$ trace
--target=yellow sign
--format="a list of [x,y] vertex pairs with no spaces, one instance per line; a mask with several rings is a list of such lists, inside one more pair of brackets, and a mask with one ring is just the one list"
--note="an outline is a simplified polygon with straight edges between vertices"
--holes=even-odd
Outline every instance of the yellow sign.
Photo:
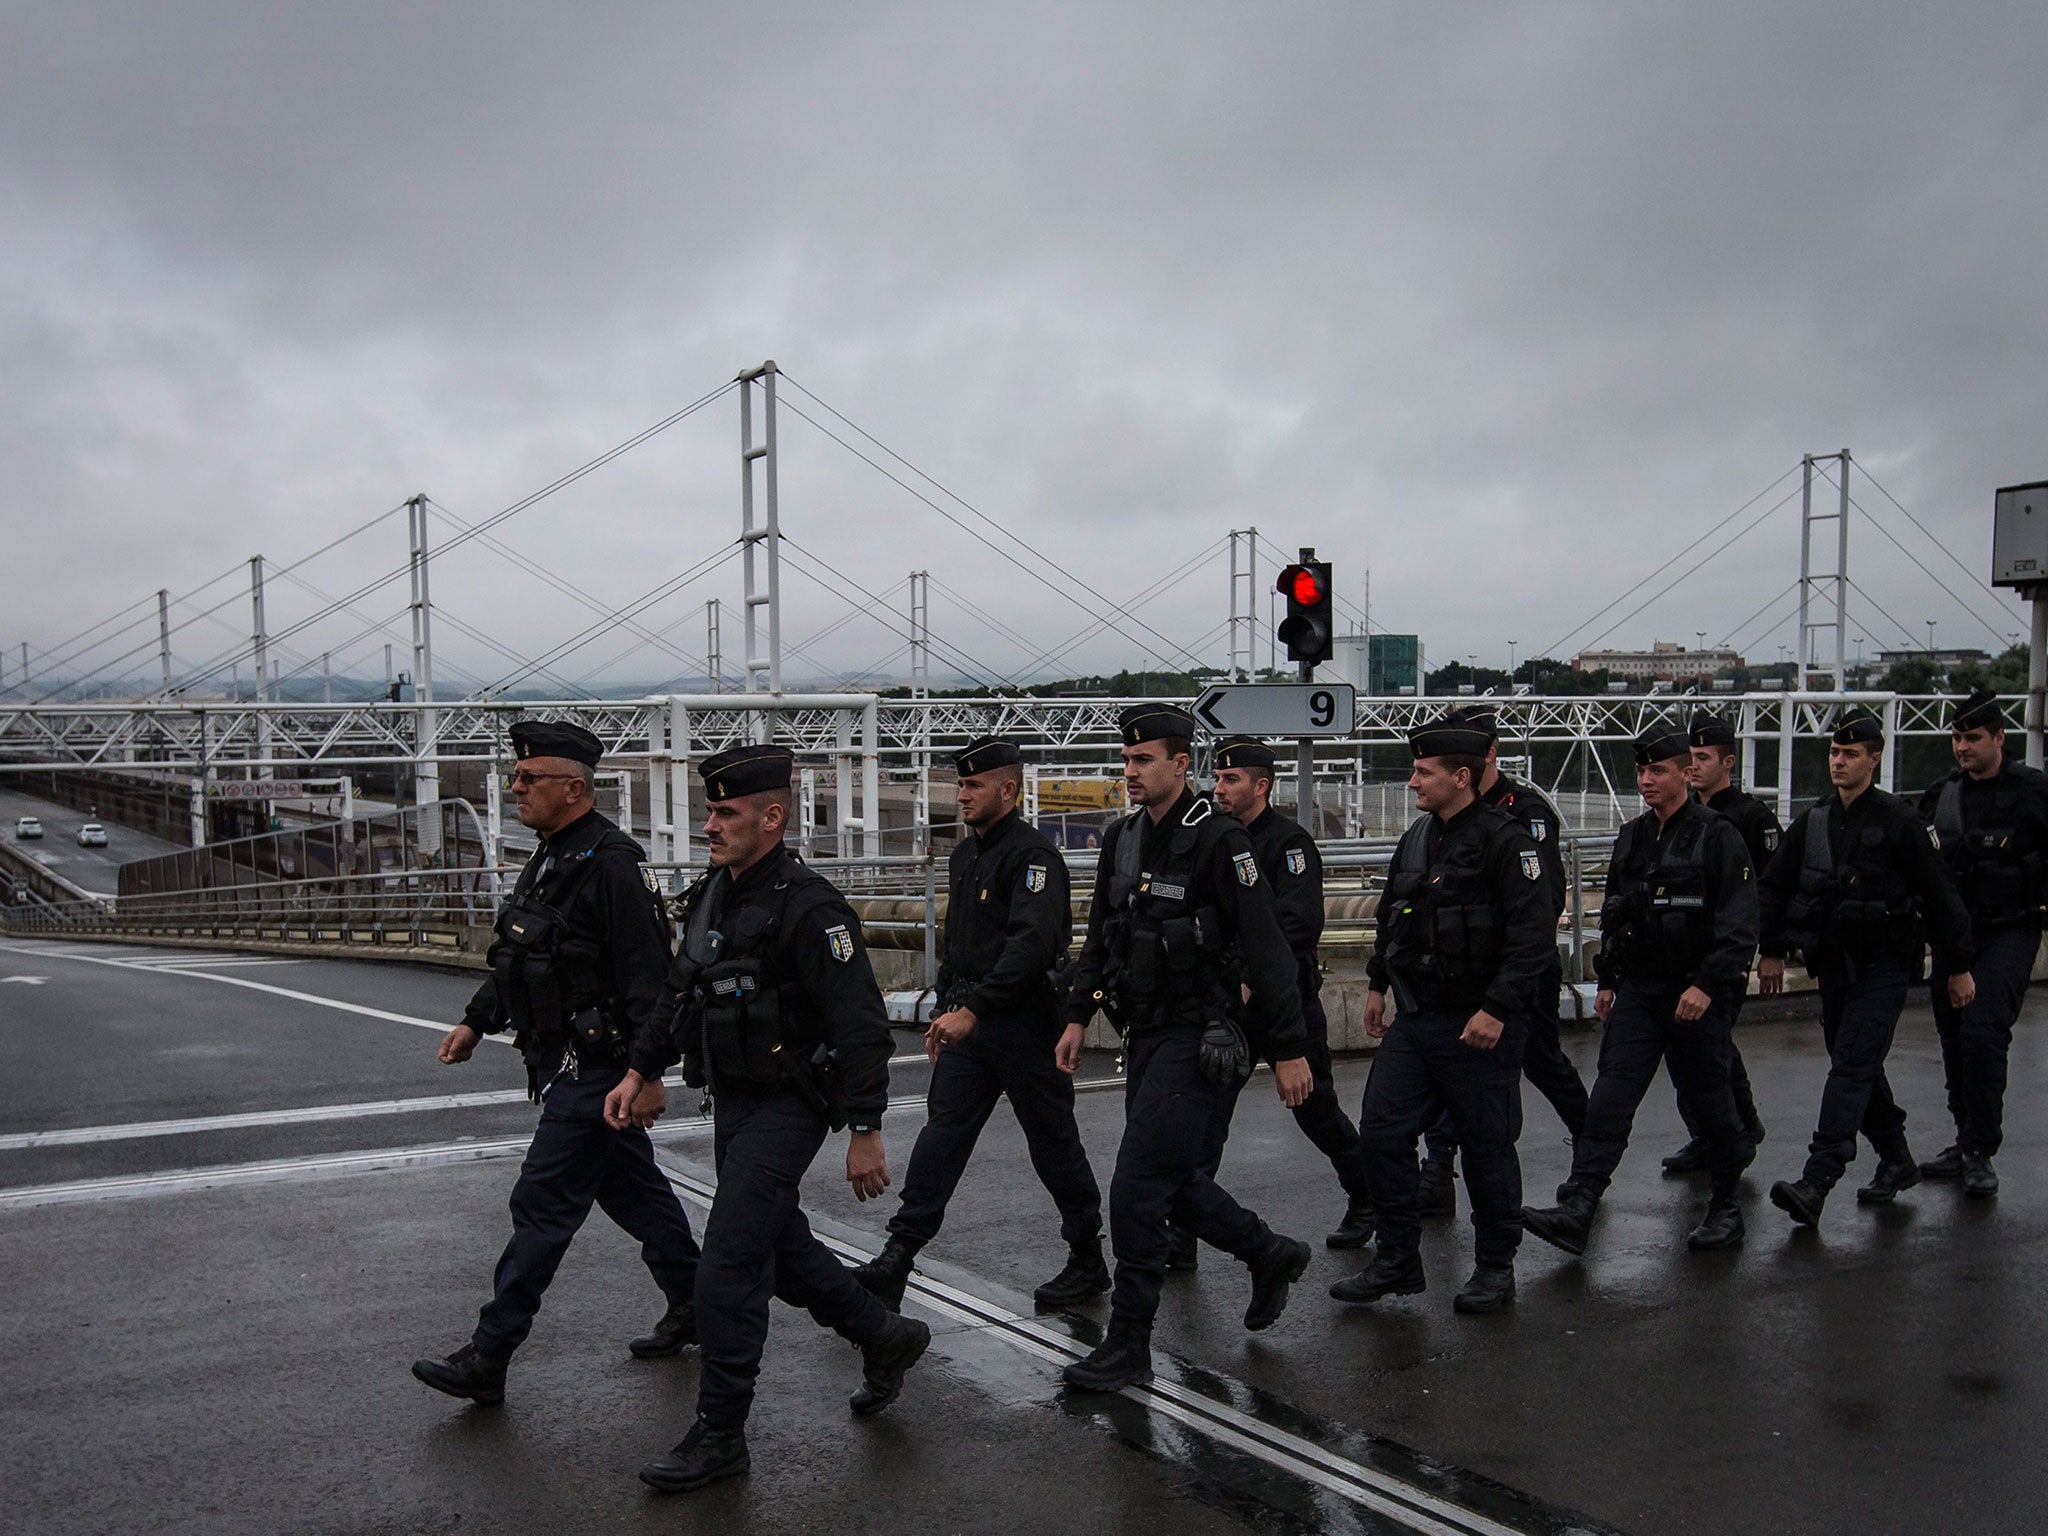
[[1125,783],[1121,777],[1109,778],[1089,778],[1039,779],[1037,790],[1038,806],[1041,812],[1067,812],[1121,810],[1128,805]]

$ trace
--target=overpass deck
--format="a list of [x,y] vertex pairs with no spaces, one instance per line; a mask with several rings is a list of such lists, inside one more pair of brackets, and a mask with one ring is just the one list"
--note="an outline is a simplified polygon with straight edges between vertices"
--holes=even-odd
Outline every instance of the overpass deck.
[[[460,1072],[435,1065],[432,1044],[470,988],[463,976],[356,962],[0,939],[0,1026],[8,1037],[10,1091],[0,1103],[0,1306],[11,1362],[0,1427],[10,1448],[9,1525],[37,1532],[674,1530],[679,1519],[742,1531],[1657,1531],[2039,1530],[2048,1524],[2034,1429],[2048,1405],[2041,1275],[2048,1237],[2048,1134],[2031,1110],[2048,1090],[2047,999],[2030,1003],[2013,1053],[2013,1124],[1995,1204],[1925,1185],[1875,1214],[1838,1199],[1817,1235],[1792,1232],[1761,1192],[1798,1165],[1826,1063],[1814,1026],[1797,1020],[1744,1026],[1741,1042],[1772,1132],[1744,1195],[1751,1237],[1737,1253],[1692,1256],[1679,1241],[1698,1200],[1656,1172],[1680,1129],[1667,1093],[1653,1091],[1587,1260],[1525,1245],[1519,1305],[1499,1318],[1456,1318],[1448,1303],[1471,1252],[1462,1221],[1425,1232],[1431,1291],[1369,1313],[1339,1311],[1322,1290],[1362,1261],[1322,1250],[1273,1331],[1244,1334],[1242,1271],[1217,1254],[1171,1284],[1159,1331],[1160,1389],[1104,1401],[1065,1394],[1056,1365],[1101,1326],[1101,1307],[1033,1321],[1023,1294],[1060,1261],[1055,1221],[1008,1115],[995,1117],[911,1302],[939,1337],[898,1404],[874,1422],[845,1415],[855,1359],[832,1338],[778,1310],[753,1429],[754,1473],[677,1505],[646,1496],[631,1471],[687,1423],[695,1361],[633,1362],[622,1347],[659,1309],[629,1239],[594,1219],[571,1252],[500,1410],[468,1409],[419,1388],[405,1366],[464,1337],[505,1234],[504,1200],[532,1120],[515,1054],[490,1045]],[[1224,1181],[1283,1230],[1318,1239],[1339,1214],[1339,1193],[1276,1100],[1256,1083],[1240,1111]],[[1903,1023],[1892,1073],[1923,1153],[1943,1141],[1939,1054],[1925,1008]],[[806,1204],[846,1253],[873,1252],[894,1202],[855,1206],[826,1154],[807,1183]],[[708,1138],[679,1093],[659,1150],[694,1219],[712,1182]],[[1090,1154],[1106,1176],[1122,1124],[1112,1057],[1091,1053],[1078,1112]],[[1523,1146],[1527,1188],[1538,1197],[1564,1174],[1569,1152],[1546,1106],[1531,1094]],[[899,1175],[915,1132],[926,1071],[906,1034],[885,1135]],[[1366,1068],[1341,1062],[1340,1091],[1355,1105]],[[1593,1039],[1567,1042],[1590,1073]]]

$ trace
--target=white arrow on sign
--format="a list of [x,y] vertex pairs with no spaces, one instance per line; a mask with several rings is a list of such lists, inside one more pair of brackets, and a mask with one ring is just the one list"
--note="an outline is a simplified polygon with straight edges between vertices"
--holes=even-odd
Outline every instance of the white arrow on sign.
[[1350,684],[1297,683],[1215,685],[1203,692],[1193,706],[1198,719],[1216,733],[1285,737],[1342,737],[1355,728],[1355,690]]
[[47,977],[20,975],[11,975],[4,977],[0,977],[0,984],[21,984],[35,986],[43,985],[47,982]]

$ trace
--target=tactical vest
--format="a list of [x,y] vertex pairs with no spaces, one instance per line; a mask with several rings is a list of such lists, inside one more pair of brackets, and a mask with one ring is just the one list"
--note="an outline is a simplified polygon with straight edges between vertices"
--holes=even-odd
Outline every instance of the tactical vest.
[[1429,815],[1413,823],[1397,846],[1380,904],[1387,917],[1382,929],[1387,967],[1399,990],[1411,995],[1404,1007],[1476,997],[1483,993],[1501,962],[1503,936],[1498,906],[1486,882],[1486,830],[1477,820],[1446,836],[1433,866],[1429,861],[1428,842],[1434,818]]
[[1974,920],[1984,924],[2041,923],[2048,900],[2041,850],[2025,848],[2020,832],[2026,789],[2002,773],[1987,795],[1989,816],[1974,827],[1966,827],[1963,806],[1964,775],[1955,773],[1942,786],[1932,819],[1944,859]]
[[[1715,813],[1703,812],[1691,816],[1658,848],[1656,839],[1631,834],[1629,850],[1614,864],[1609,912],[1616,969],[1669,978],[1691,976],[1702,965],[1713,946],[1714,927],[1703,847]],[[1639,820],[1633,827],[1639,832],[1645,824]]]
[[685,1081],[693,1086],[771,1088],[788,1083],[794,1070],[823,1045],[823,1017],[795,978],[779,975],[770,950],[777,936],[790,930],[811,909],[833,898],[830,884],[794,862],[779,877],[732,913],[728,911],[732,879],[724,870],[713,871],[686,892],[683,937],[669,980],[680,1001]]
[[491,962],[500,998],[513,1025],[515,1042],[531,1065],[571,1051],[586,1065],[614,1059],[625,1046],[600,939],[576,930],[568,915],[603,854],[625,849],[638,859],[638,847],[615,829],[607,829],[589,849],[557,858],[546,901],[534,893],[542,880],[523,891],[516,888],[495,917],[496,944]]
[[1104,1001],[1113,1023],[1125,1031],[1180,1025],[1202,1025],[1227,1016],[1235,974],[1234,949],[1223,933],[1216,907],[1194,905],[1193,894],[1200,823],[1214,812],[1208,801],[1196,800],[1172,832],[1163,861],[1151,871],[1143,868],[1147,811],[1136,812],[1122,824],[1109,890],[1111,955],[1122,955]]
[[1824,800],[1807,811],[1805,842],[1796,895],[1788,902],[1784,919],[1787,939],[1805,953],[1830,943],[1852,953],[1894,949],[1917,951],[1921,943],[1912,892],[1904,871],[1884,856],[1890,828],[1880,822],[1866,825],[1855,835],[1838,866],[1832,844],[1828,812],[1832,801]]

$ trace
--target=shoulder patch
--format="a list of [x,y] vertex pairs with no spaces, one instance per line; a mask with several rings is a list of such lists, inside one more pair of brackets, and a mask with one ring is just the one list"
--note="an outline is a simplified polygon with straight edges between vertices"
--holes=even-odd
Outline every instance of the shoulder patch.
[[1034,894],[1042,892],[1047,888],[1049,873],[1045,865],[1031,864],[1025,868],[1023,884],[1026,891]]
[[1762,840],[1765,851],[1775,851],[1779,844],[1781,833],[1777,827],[1770,827],[1765,829]]
[[1245,887],[1252,887],[1257,885],[1259,874],[1255,857],[1249,850],[1233,855],[1233,862],[1238,882]]
[[1306,851],[1298,848],[1287,850],[1285,854],[1285,868],[1289,874],[1298,876],[1305,873],[1307,865]]
[[1528,820],[1527,829],[1531,837],[1539,843],[1547,840],[1548,832],[1547,822],[1544,818],[1539,817]]
[[825,930],[830,952],[833,959],[841,963],[849,963],[855,952],[854,942],[846,925],[835,924],[828,926]]
[[1542,872],[1540,855],[1535,850],[1527,850],[1519,854],[1522,871],[1528,880],[1535,881],[1540,880]]

